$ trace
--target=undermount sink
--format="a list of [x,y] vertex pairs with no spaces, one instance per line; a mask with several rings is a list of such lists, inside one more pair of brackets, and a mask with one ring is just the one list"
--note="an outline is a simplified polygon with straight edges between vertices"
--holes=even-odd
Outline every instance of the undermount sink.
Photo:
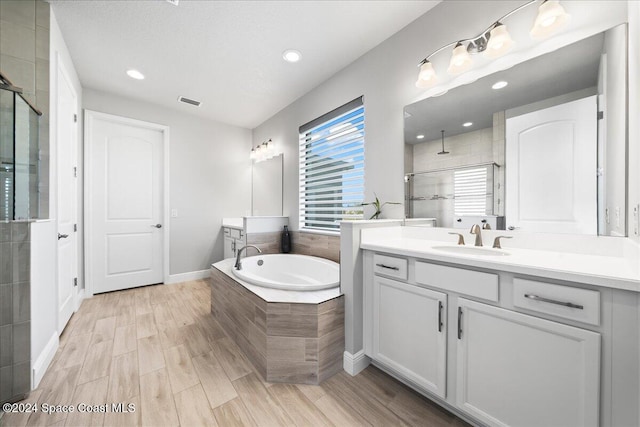
[[470,246],[433,246],[432,249],[444,252],[455,254],[477,255],[482,256],[506,256],[511,255],[507,252],[502,250],[490,248]]

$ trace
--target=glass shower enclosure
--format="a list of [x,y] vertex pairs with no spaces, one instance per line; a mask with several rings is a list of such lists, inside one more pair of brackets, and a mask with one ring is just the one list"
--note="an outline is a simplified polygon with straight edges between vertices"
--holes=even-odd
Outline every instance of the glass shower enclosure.
[[42,113],[38,110],[24,97],[20,88],[16,87],[0,71],[0,221],[22,220],[38,218],[39,214],[38,180],[39,168],[38,120]]

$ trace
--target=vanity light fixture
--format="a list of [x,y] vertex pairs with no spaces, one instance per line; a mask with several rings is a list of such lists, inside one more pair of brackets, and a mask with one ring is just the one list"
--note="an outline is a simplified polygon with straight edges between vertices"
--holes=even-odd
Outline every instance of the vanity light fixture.
[[484,54],[488,57],[494,59],[502,56],[512,49],[513,45],[515,44],[507,30],[506,26],[498,21],[490,32],[490,34]]
[[570,20],[570,15],[565,12],[564,8],[560,5],[558,0],[547,0],[541,4],[533,27],[530,32],[530,36],[534,39],[541,39],[548,36],[567,25]]
[[501,89],[507,86],[508,84],[508,82],[504,81],[498,81],[492,85],[492,89],[497,90]]
[[271,139],[263,142],[256,147],[251,149],[250,155],[250,159],[258,163],[272,158],[280,154],[276,150],[275,145]]
[[146,77],[139,71],[134,69],[130,69],[128,70],[127,70],[126,74],[130,77],[137,80],[142,80]]
[[430,59],[437,54],[453,46],[453,51],[447,72],[452,75],[461,74],[470,69],[472,65],[472,60],[470,55],[484,52],[485,56],[494,59],[504,55],[512,49],[515,43],[507,30],[507,26],[502,22],[507,18],[530,5],[540,3],[537,16],[529,35],[536,40],[547,37],[560,30],[570,21],[570,17],[559,3],[559,0],[531,0],[506,14],[497,20],[481,33],[473,37],[459,40],[446,44],[424,58],[419,64],[419,74],[415,86],[425,89],[434,86],[437,81],[437,74]]
[[453,51],[448,70],[449,74],[456,75],[461,74],[465,72],[471,68],[473,64],[471,57],[465,46],[460,43],[458,43]]
[[284,60],[291,63],[295,63],[299,61],[300,60],[302,56],[300,52],[296,50],[290,49],[285,51],[284,51],[282,56]]

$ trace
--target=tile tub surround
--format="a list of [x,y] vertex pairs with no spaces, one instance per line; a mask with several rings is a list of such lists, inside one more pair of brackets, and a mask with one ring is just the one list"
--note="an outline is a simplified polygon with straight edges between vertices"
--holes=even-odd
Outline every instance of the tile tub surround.
[[211,270],[211,313],[227,333],[244,352],[247,357],[266,381],[305,384],[318,384],[341,370],[344,347],[344,297],[340,296],[318,304],[298,303],[280,303],[268,302],[254,294],[223,272],[214,267]]
[[[314,256],[331,260],[340,263],[340,237],[336,235],[328,235],[295,231],[291,231],[292,247],[291,253],[297,254]],[[260,248],[264,254],[280,253],[280,247],[281,231],[276,232],[254,233],[247,233],[247,244],[251,244]]]
[[31,326],[30,317],[30,226],[29,222],[1,222],[0,227],[0,403],[22,399],[29,393],[31,380],[30,363],[30,330]]

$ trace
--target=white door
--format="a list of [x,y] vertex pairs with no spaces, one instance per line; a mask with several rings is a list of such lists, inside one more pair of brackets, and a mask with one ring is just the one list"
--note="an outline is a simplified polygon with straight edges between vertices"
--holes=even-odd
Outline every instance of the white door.
[[78,106],[77,97],[69,78],[61,63],[57,60],[57,114],[56,118],[57,170],[57,212],[58,248],[58,332],[61,333],[75,310],[77,289],[76,284],[78,267],[77,262],[78,244],[76,231],[77,217],[77,179],[76,175],[77,147],[77,118]]
[[457,372],[456,405],[485,424],[493,426],[597,426],[599,422],[600,334],[593,332],[459,298],[459,331],[457,343]]
[[429,391],[442,398],[446,398],[446,294],[375,276],[373,285],[373,358]]
[[87,158],[87,249],[87,273],[93,294],[163,282],[165,224],[163,188],[164,170],[164,147],[167,128],[163,126],[96,112],[87,111],[85,115],[85,135]]
[[568,233],[597,234],[597,96],[590,97],[510,118],[506,122],[506,192],[505,213],[507,226],[528,231],[541,231],[555,233]]

